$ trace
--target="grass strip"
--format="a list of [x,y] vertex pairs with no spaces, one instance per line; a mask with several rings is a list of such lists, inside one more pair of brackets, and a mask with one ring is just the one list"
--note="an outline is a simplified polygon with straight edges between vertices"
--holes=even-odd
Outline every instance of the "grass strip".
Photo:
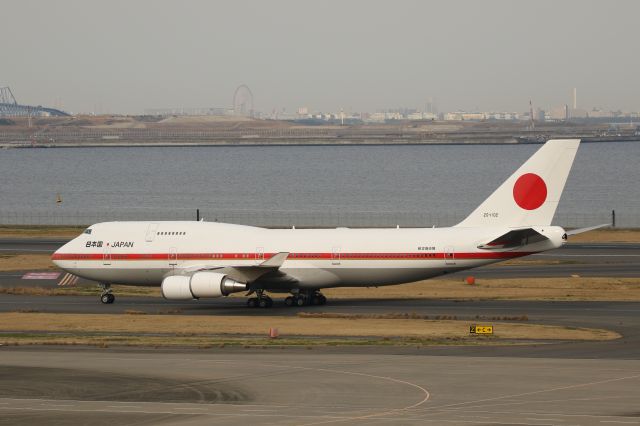
[[[168,343],[174,339],[198,342],[210,339],[214,336],[220,340],[235,339],[239,336],[255,336],[250,340],[266,338],[270,328],[277,328],[283,339],[322,339],[334,341],[348,341],[354,339],[364,339],[368,341],[418,339],[429,341],[465,341],[470,339],[469,327],[474,321],[409,319],[347,318],[292,317],[272,316],[191,316],[169,315],[74,314],[23,313],[0,313],[0,332],[11,333],[14,339],[23,339],[14,336],[44,333],[65,333],[71,335],[67,338],[87,338],[86,334],[97,333],[110,333],[121,334],[128,340],[165,339]],[[580,328],[506,322],[494,323],[494,335],[490,337],[497,342],[504,340],[609,340],[619,338],[620,334],[602,329]],[[3,334],[0,340],[8,344],[15,342]],[[173,336],[142,336],[160,333]]]

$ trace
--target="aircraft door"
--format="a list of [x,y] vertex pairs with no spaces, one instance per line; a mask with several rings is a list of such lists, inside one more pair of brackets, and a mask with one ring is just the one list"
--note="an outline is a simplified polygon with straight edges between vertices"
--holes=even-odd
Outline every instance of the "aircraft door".
[[455,252],[454,247],[448,246],[450,247],[445,247],[444,254],[445,261],[445,265],[454,265],[456,264],[455,257]]
[[256,247],[254,258],[255,259],[255,263],[258,264],[262,263],[264,260],[264,248],[262,247]]
[[332,248],[331,257],[331,264],[334,265],[340,265],[341,263],[341,247],[337,246]]
[[171,247],[168,255],[168,259],[169,267],[174,268],[176,267],[177,263],[177,250],[175,247]]
[[154,241],[155,236],[159,225],[158,223],[150,223],[148,226],[145,237],[145,242],[150,242]]
[[103,249],[103,265],[111,265],[111,247],[107,245],[105,245]]

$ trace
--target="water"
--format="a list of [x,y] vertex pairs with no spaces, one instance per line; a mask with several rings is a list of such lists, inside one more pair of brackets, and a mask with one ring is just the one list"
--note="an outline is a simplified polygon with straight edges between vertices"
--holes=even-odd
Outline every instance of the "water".
[[[386,226],[398,223],[404,226],[423,226],[451,224],[467,215],[540,146],[529,145],[403,146],[215,147],[188,147],[17,149],[0,151],[0,223],[69,223],[86,224],[101,220],[144,219],[192,219],[199,207],[206,218],[254,224],[314,226],[347,225]],[[609,221],[611,210],[616,209],[618,226],[640,226],[639,143],[595,143],[581,145],[554,222],[566,226],[580,226]],[[56,204],[57,193],[62,195],[63,203]]]

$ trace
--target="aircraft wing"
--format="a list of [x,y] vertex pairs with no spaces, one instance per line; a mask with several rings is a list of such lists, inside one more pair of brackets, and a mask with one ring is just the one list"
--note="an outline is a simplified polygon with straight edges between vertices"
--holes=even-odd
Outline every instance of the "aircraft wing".
[[[289,255],[289,252],[280,252],[259,264],[255,265],[221,266],[198,265],[185,268],[180,272],[186,275],[190,275],[196,272],[208,270],[210,271],[214,270],[227,275],[232,279],[242,282],[252,282],[268,274],[272,276],[277,276],[281,279],[286,279],[286,274],[282,273],[279,269],[282,265]],[[289,280],[294,279],[290,277]]]
[[478,248],[488,250],[492,250],[505,249],[519,247],[524,245],[543,241],[548,239],[547,237],[541,234],[532,228],[525,228],[523,229],[512,230],[487,243],[479,245]]

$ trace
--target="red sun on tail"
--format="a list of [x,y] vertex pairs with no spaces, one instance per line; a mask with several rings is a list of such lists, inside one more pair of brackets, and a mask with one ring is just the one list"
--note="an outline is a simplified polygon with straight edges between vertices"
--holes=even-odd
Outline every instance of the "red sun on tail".
[[519,177],[515,183],[513,189],[513,196],[515,201],[522,209],[529,210],[534,210],[540,207],[545,201],[547,197],[547,187],[543,179],[535,173],[528,173]]

